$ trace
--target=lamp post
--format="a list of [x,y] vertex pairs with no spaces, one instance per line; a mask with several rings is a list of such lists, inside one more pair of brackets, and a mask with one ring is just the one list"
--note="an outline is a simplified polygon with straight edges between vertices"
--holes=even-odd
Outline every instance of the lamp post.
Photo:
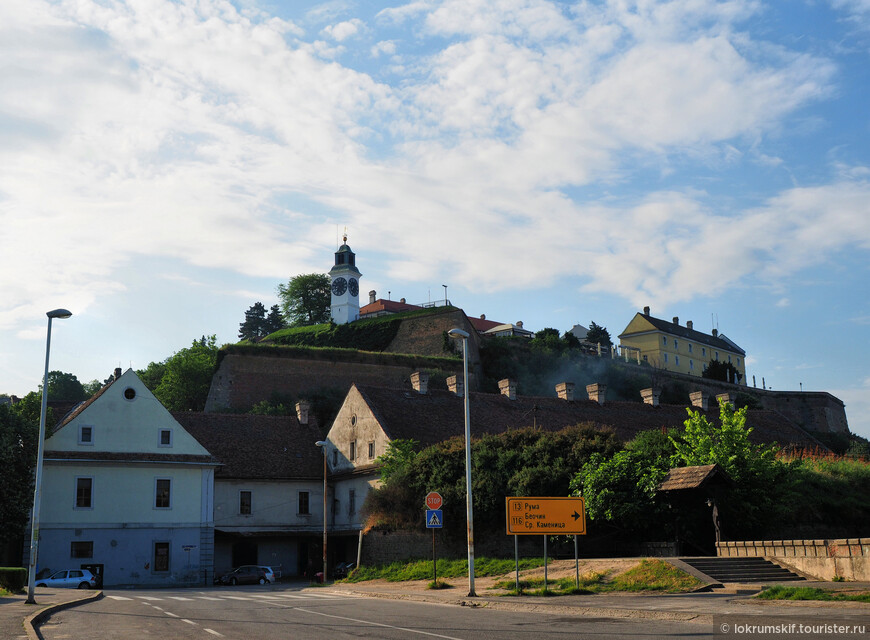
[[46,313],[48,320],[44,375],[42,389],[42,397],[38,441],[38,451],[35,474],[35,483],[31,525],[32,532],[31,539],[28,578],[28,592],[26,604],[35,604],[34,591],[35,584],[39,534],[39,523],[41,495],[42,470],[44,453],[45,423],[47,405],[48,379],[52,319],[65,319],[71,317],[72,313],[65,309],[56,309]]
[[462,339],[463,349],[464,397],[465,450],[466,456],[466,479],[467,527],[468,562],[469,572],[469,597],[476,597],[474,585],[474,550],[471,466],[470,429],[470,414],[468,368],[468,343],[469,333],[459,328],[453,328],[447,332],[453,339]]
[[323,450],[323,539],[322,544],[323,554],[323,582],[325,585],[327,578],[327,441],[318,441],[314,444]]

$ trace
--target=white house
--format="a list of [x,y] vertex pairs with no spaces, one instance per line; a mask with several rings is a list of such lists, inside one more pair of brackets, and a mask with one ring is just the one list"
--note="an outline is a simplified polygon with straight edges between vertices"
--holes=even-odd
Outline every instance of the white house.
[[101,574],[104,585],[181,585],[212,584],[214,526],[213,514],[215,458],[173,418],[132,370],[116,369],[114,379],[68,414],[46,438],[37,569],[41,572],[88,566]]

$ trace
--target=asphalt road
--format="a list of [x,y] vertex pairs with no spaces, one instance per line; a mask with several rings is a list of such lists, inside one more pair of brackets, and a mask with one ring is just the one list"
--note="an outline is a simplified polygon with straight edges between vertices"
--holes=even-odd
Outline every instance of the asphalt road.
[[713,632],[710,625],[668,621],[593,619],[585,617],[509,611],[372,598],[323,592],[315,588],[295,588],[250,586],[204,590],[140,590],[106,591],[102,600],[55,614],[39,628],[45,640],[106,640],[152,638],[164,640],[204,640],[226,638],[242,640],[375,638],[379,639],[516,640],[629,638],[633,640],[710,637]]

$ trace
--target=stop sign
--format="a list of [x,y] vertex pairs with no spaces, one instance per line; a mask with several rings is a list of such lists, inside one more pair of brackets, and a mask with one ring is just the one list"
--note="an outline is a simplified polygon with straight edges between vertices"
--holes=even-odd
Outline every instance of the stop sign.
[[427,509],[440,509],[442,505],[443,500],[440,494],[436,492],[431,492],[427,494],[425,502]]

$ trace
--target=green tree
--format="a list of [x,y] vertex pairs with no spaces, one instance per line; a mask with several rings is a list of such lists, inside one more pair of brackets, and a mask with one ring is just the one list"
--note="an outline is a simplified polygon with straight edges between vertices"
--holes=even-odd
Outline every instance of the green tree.
[[136,371],[138,376],[149,390],[153,393],[160,384],[166,371],[166,360],[159,362],[151,362],[145,369]]
[[190,348],[181,349],[166,360],[164,373],[159,384],[153,392],[160,402],[171,411],[203,411],[216,364],[218,349],[215,335],[194,340]]
[[50,371],[48,374],[48,400],[59,402],[76,402],[84,400],[86,396],[85,390],[82,384],[74,374],[67,373],[60,371]]
[[269,333],[266,326],[266,311],[264,305],[258,301],[245,312],[245,320],[240,325],[238,336],[240,340],[254,340],[263,337]]
[[[5,542],[20,540],[26,526],[33,497],[33,469],[36,461],[38,437],[38,411],[35,425],[31,420],[24,419],[20,413],[5,404],[0,404],[0,466],[3,470],[3,489],[0,494],[0,541]],[[39,398],[39,394],[32,393],[27,395]]]
[[704,368],[702,372],[702,377],[709,379],[718,380],[728,382],[737,383],[741,380],[742,375],[732,363],[715,360],[711,360]]
[[763,532],[765,527],[776,520],[781,492],[787,484],[792,467],[780,462],[776,456],[779,447],[776,443],[756,444],[749,439],[753,429],[746,424],[747,407],[735,410],[730,403],[720,401],[719,424],[714,424],[698,411],[687,410],[689,417],[684,423],[684,431],[668,436],[675,449],[675,459],[683,466],[719,464],[735,483],[720,507],[723,526],[734,535],[753,535]]
[[606,327],[600,326],[593,321],[591,323],[586,336],[586,341],[593,344],[597,344],[599,343],[604,346],[612,346],[613,344],[609,333]]
[[102,388],[103,383],[96,379],[84,384],[83,388],[86,398],[89,398]]
[[375,461],[380,465],[380,474],[381,482],[387,482],[398,473],[404,470],[410,469],[413,464],[417,454],[416,450],[419,444],[416,440],[410,439],[397,439],[389,442],[386,452]]
[[287,285],[278,285],[278,291],[284,316],[288,322],[289,326],[301,326],[326,323],[330,321],[331,308],[330,278],[325,274],[314,273],[294,276]]
[[266,318],[265,323],[266,335],[276,332],[285,327],[285,322],[278,305],[276,304],[270,308],[270,312]]
[[[42,399],[41,392],[30,392],[12,406],[13,411],[24,420],[27,424],[38,432]],[[49,430],[56,424],[54,410],[48,405],[46,415],[46,429]]]

